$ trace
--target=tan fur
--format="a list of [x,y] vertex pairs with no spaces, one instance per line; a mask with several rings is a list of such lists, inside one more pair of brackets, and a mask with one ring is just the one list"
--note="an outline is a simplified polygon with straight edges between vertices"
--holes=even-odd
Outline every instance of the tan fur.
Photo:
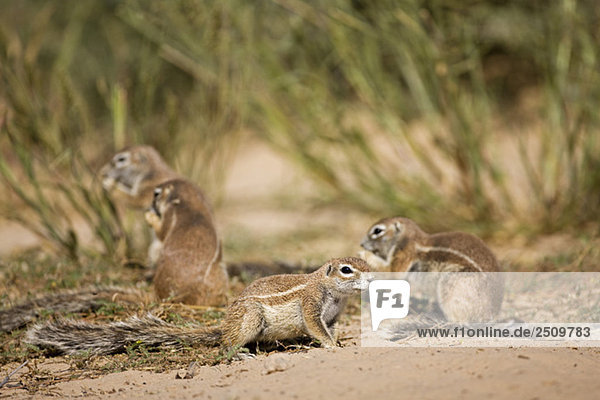
[[[411,271],[428,272],[486,272],[499,272],[499,265],[494,255],[482,240],[471,234],[460,232],[451,232],[432,234],[427,234],[413,221],[407,218],[397,217],[383,219],[373,224],[361,242],[361,246],[366,250],[372,253],[388,265],[390,271],[395,272]],[[379,228],[383,232],[376,232]]]
[[337,345],[334,326],[344,308],[347,298],[358,291],[367,288],[370,277],[368,264],[360,259],[351,257],[331,260],[311,274],[291,275],[279,275],[262,278],[250,284],[228,308],[225,319],[219,327],[182,328],[170,325],[153,317],[140,318],[135,317],[126,321],[102,325],[60,320],[34,326],[26,333],[26,342],[40,346],[53,348],[56,352],[71,354],[81,350],[97,354],[107,354],[123,351],[126,345],[133,342],[155,345],[163,344],[179,345],[183,342],[230,347],[242,346],[255,341],[271,342],[304,336],[309,336],[320,341],[322,347],[332,347]]
[[[115,154],[108,163],[101,168],[100,173],[103,187],[116,202],[120,206],[125,206],[136,209],[147,209],[151,203],[153,196],[154,188],[165,181],[179,178],[179,175],[168,166],[156,149],[147,145],[138,145],[125,148]],[[155,266],[162,248],[162,244],[154,235],[148,250],[148,258],[150,265]]]
[[[183,179],[167,165],[156,150],[152,146],[140,145],[124,149],[113,156],[112,160],[101,169],[101,175],[104,188],[115,198],[134,208],[151,208],[144,213],[146,220],[153,230],[154,238],[148,252],[149,262],[157,268],[153,280],[156,293],[159,299],[201,305],[222,305],[226,303],[226,294],[228,287],[228,278],[221,259],[221,247],[214,224],[214,220],[210,206],[200,189],[190,182]],[[156,188],[167,192],[155,199]],[[170,181],[168,186],[163,185]]]
[[[332,328],[345,306],[345,299],[356,291],[368,288],[369,268],[367,263],[357,258],[333,259],[311,274],[285,275],[278,275],[259,279],[246,288],[230,306],[222,328],[224,332],[223,342],[229,345],[242,345],[254,341],[274,341],[306,335],[319,340],[324,347],[332,347],[336,345],[336,339]],[[343,274],[342,269],[348,265],[353,272],[348,275]]]
[[501,276],[490,272],[499,272],[499,265],[493,253],[482,240],[470,234],[461,232],[451,232],[432,234],[427,234],[412,220],[400,217],[384,218],[373,224],[361,242],[361,246],[373,256],[381,261],[385,268],[393,272],[459,272],[472,274],[442,274],[437,283],[437,293],[439,306],[449,321],[458,322],[472,321],[481,322],[492,319],[499,311],[503,296],[503,282]]
[[157,151],[153,147],[146,145],[138,145],[125,148],[114,155],[109,163],[103,166],[100,171],[103,186],[116,200],[134,208],[143,209],[147,208],[152,200],[154,188],[159,184],[171,179],[179,178],[179,175],[168,166]]
[[221,245],[215,229],[212,212],[208,203],[201,192],[193,183],[177,178],[158,185],[155,189],[152,205],[145,215],[147,221],[153,228],[157,238],[162,244],[158,259],[154,283],[156,294],[160,299],[181,302],[188,304],[215,305],[225,305],[228,286],[228,276],[222,260]]
[[[176,179],[183,179],[167,165],[158,152],[153,147],[146,145],[138,145],[125,148],[115,154],[109,162],[100,169],[100,176],[104,188],[119,205],[146,210],[151,204],[155,187],[169,180]],[[245,278],[254,278],[258,276],[265,276],[277,273],[303,272],[307,269],[302,266],[292,266],[285,263],[271,262],[244,262],[236,264],[227,265],[230,276],[239,276],[244,275]],[[162,252],[163,243],[153,234],[153,239],[148,251],[148,259],[151,266],[155,266]],[[153,226],[161,222],[156,218],[145,214],[149,224]]]

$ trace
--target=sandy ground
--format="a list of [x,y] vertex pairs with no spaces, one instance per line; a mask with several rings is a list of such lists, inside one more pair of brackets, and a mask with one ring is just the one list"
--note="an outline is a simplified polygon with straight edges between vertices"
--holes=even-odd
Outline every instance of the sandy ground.
[[[449,349],[424,348],[404,349],[360,348],[358,336],[358,321],[355,317],[346,329],[344,347],[331,350],[312,349],[291,353],[274,353],[251,360],[213,367],[197,367],[191,379],[176,379],[176,375],[185,375],[185,370],[160,373],[133,370],[90,379],[79,379],[53,385],[32,396],[23,390],[7,387],[18,381],[20,374],[28,372],[27,365],[0,392],[0,398],[39,398],[43,397],[129,399],[135,398],[178,399],[198,399],[343,398],[512,398],[535,399],[560,398],[597,398],[600,391],[600,349],[578,348],[532,349],[523,348]],[[271,197],[291,187],[310,193],[310,185],[303,181],[301,173],[263,146],[255,144],[245,148],[229,174],[231,180],[225,184],[226,200],[217,212],[217,217],[225,236],[242,228],[258,240],[269,235],[290,234],[300,227],[312,224],[332,228],[332,239],[321,243],[299,244],[293,249],[296,254],[316,252],[336,256],[358,249],[355,243],[335,240],[336,229],[344,229],[344,237],[360,237],[370,222],[363,217],[345,218],[346,223],[340,226],[343,210],[322,213],[300,207],[296,210],[269,211]],[[0,255],[6,255],[17,248],[35,244],[35,238],[12,225],[1,225],[0,236],[12,238],[1,242]],[[532,247],[517,249],[507,246],[495,248],[503,261],[543,257]],[[69,364],[58,358],[46,360],[40,367],[56,371],[69,369]],[[545,250],[550,247],[561,252],[561,238],[548,238],[552,246],[542,245]],[[9,369],[5,365],[0,380]]]
[[[183,376],[186,371],[173,371],[159,374],[141,371],[128,371],[91,379],[75,380],[58,384],[31,397],[21,390],[7,389],[0,391],[0,398],[42,398],[53,396],[64,398],[81,398],[132,399],[138,398],[175,399],[259,399],[282,398],[298,399],[311,398],[325,399],[384,398],[413,398],[424,399],[447,398],[543,399],[558,398],[595,399],[600,389],[598,374],[600,363],[600,349],[567,348],[547,349],[490,348],[446,349],[401,349],[363,348],[348,344],[347,347],[329,350],[315,349],[290,354],[274,353],[251,360],[213,367],[197,367],[192,379],[177,379],[176,375]],[[55,363],[52,367],[68,369],[68,364]]]

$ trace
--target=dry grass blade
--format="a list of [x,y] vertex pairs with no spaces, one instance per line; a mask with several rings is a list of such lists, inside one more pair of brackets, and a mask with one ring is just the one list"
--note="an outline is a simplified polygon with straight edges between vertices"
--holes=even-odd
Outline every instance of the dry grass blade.
[[22,368],[26,365],[28,364],[29,360],[26,360],[26,361],[16,368],[11,372],[10,372],[4,380],[0,382],[0,389],[7,383],[9,382],[10,378]]

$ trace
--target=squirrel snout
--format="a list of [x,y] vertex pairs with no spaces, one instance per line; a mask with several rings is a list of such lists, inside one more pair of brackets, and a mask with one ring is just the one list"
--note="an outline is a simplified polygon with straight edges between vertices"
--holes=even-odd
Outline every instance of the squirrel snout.
[[366,237],[360,242],[360,246],[366,250],[368,251],[372,251],[372,247],[370,243],[370,241],[368,237]]
[[361,274],[360,279],[357,280],[355,284],[355,288],[360,290],[364,290],[368,288],[369,284],[374,278],[373,274],[369,272],[365,272]]
[[112,189],[116,182],[116,181],[113,176],[110,175],[108,170],[106,166],[100,170],[99,175],[103,189],[108,190]]

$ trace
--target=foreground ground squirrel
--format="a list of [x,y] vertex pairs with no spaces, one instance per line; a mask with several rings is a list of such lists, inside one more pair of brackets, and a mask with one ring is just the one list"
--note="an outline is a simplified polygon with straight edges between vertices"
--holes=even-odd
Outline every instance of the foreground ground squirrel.
[[162,245],[156,264],[156,271],[153,282],[157,296],[161,299],[191,304],[206,305],[225,305],[228,286],[228,276],[222,260],[221,245],[214,225],[212,211],[202,193],[194,184],[178,178],[158,185],[154,190],[154,195],[150,208],[146,211],[145,216]]
[[[393,217],[380,220],[371,227],[361,242],[361,246],[369,253],[365,258],[374,265],[378,259],[385,270],[395,272],[462,272],[485,273],[499,272],[499,266],[495,256],[483,241],[471,234],[460,232],[451,232],[432,234],[427,234],[412,220],[400,217]],[[480,322],[491,320],[499,311],[503,296],[502,278],[497,274],[443,274],[437,283],[437,300],[440,308],[448,321],[457,322],[475,321]]]
[[301,337],[306,335],[319,341],[323,347],[335,347],[337,343],[334,325],[345,307],[346,299],[354,293],[367,288],[370,277],[368,263],[358,258],[350,257],[330,260],[312,274],[276,275],[259,279],[250,284],[228,308],[224,321],[217,327],[184,328],[171,325],[154,317],[132,318],[125,321],[106,324],[94,324],[65,320],[59,320],[36,325],[28,330],[24,341],[38,346],[51,348],[60,353],[70,354],[82,351],[98,354],[110,354],[124,351],[128,344],[136,342],[149,346],[160,345],[179,345],[183,343],[195,343],[212,346],[237,347],[254,342],[271,342]]

